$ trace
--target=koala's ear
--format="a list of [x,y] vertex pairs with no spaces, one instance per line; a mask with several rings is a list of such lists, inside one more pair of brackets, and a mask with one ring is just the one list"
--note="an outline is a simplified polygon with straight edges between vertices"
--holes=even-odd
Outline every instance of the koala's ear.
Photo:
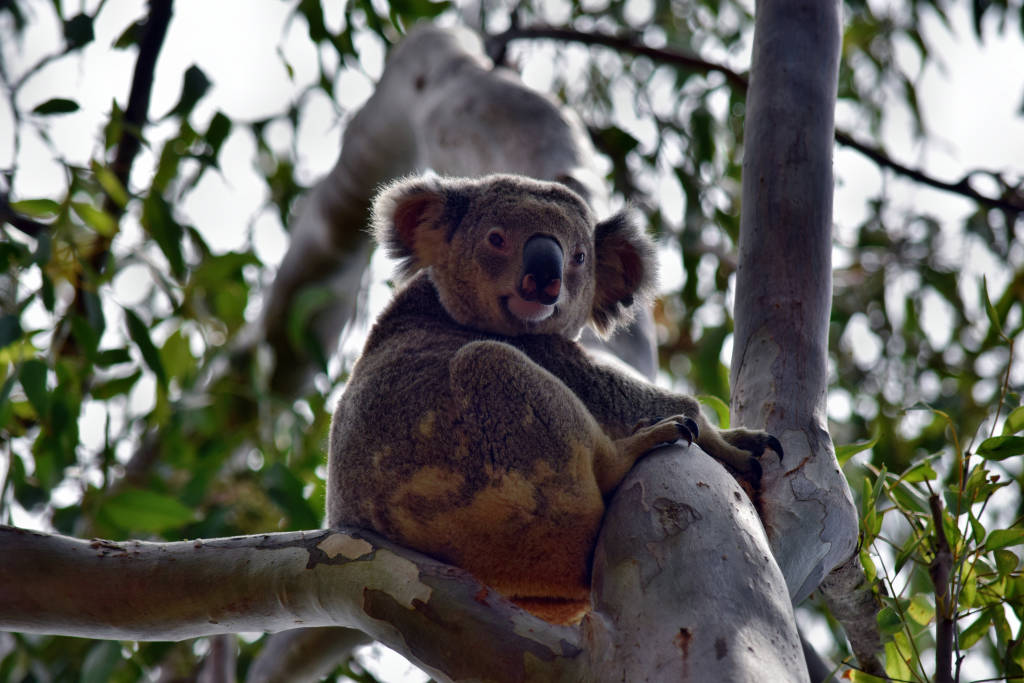
[[596,284],[594,301],[591,316],[592,324],[600,335],[609,335],[618,325],[631,322],[635,310],[634,306],[644,305],[653,294],[656,283],[656,247],[630,213],[621,212],[597,224],[595,230],[596,260]]
[[433,257],[444,241],[447,231],[440,229],[445,212],[448,193],[442,180],[436,176],[398,180],[386,187],[376,197],[372,212],[372,231],[377,242],[386,249],[388,255],[399,260],[400,276],[404,278],[435,262]]

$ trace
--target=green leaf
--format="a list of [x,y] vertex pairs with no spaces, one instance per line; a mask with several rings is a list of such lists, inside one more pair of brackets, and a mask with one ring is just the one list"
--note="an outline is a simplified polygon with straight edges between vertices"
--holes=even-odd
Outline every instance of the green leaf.
[[159,352],[151,340],[147,326],[134,312],[125,307],[124,311],[129,334],[141,353],[148,367],[153,371],[161,385],[166,388],[167,384],[167,376]]
[[937,479],[938,475],[932,466],[930,462],[926,460],[916,464],[906,471],[901,477],[902,481],[908,483],[915,483],[923,481],[932,481]]
[[1009,413],[1005,421],[1003,431],[1003,435],[1012,435],[1024,430],[1024,406],[1019,406]]
[[196,365],[195,359],[191,352],[189,343],[180,330],[176,330],[166,341],[161,350],[161,359],[169,377],[183,379],[195,369]]
[[980,544],[985,539],[986,531],[980,520],[978,520],[974,513],[968,510],[968,520],[972,530],[973,539],[975,542]]
[[303,494],[303,482],[297,478],[291,470],[280,463],[274,463],[267,471],[264,477],[264,483],[269,497],[288,515],[291,525],[295,528],[302,529],[317,528],[321,522],[319,513],[314,511]]
[[63,98],[53,98],[38,105],[32,110],[34,114],[47,116],[72,113],[78,111],[80,107],[75,101]]
[[103,329],[98,329],[87,321],[85,317],[72,313],[70,319],[72,334],[79,348],[85,357],[91,361],[94,357]]
[[182,277],[185,273],[185,266],[181,243],[184,235],[182,227],[175,221],[170,207],[164,199],[158,194],[150,192],[143,203],[142,224],[154,239],[167,259],[175,276]]
[[1004,436],[1006,435],[987,438],[977,447],[976,454],[990,460],[1000,461],[1014,456],[1024,454],[1024,437],[1020,436]]
[[305,17],[310,38],[315,44],[330,37],[324,21],[322,4],[316,0],[302,0],[296,8],[296,12],[300,13]]
[[877,622],[880,632],[884,634],[893,634],[899,632],[903,627],[903,623],[898,612],[893,607],[887,606],[881,609],[877,616]]
[[60,211],[61,205],[55,200],[44,198],[21,200],[11,203],[11,207],[14,211],[37,218],[54,218]]
[[131,356],[129,352],[126,348],[116,348],[112,349],[106,349],[98,352],[95,361],[96,366],[104,367],[131,362]]
[[194,520],[195,515],[192,509],[169,496],[152,491],[136,489],[126,489],[103,502],[99,513],[122,529],[134,532],[160,533],[183,525]]
[[121,644],[116,641],[100,641],[91,647],[83,662],[80,681],[84,683],[106,683],[112,679],[112,674],[115,668],[121,661]]
[[908,656],[902,653],[910,653],[911,649],[907,646],[906,639],[902,633],[895,633],[893,639],[885,643],[884,648],[885,652],[886,672],[893,680],[908,681],[913,679],[910,665],[908,663]]
[[142,374],[139,369],[129,375],[120,377],[116,377],[94,384],[90,389],[90,393],[93,398],[101,401],[108,400],[113,397],[118,395],[127,394],[133,387]]
[[215,161],[218,156],[221,148],[231,131],[232,127],[232,123],[230,119],[222,113],[218,111],[211,120],[206,133],[205,138],[211,149],[211,155]]
[[959,602],[960,606],[968,608],[977,606],[978,588],[977,572],[974,564],[966,564],[961,566],[960,577],[960,581],[961,589]]
[[1000,576],[1004,576],[1016,569],[1020,562],[1020,559],[1014,552],[1001,548],[994,551],[994,554],[997,570]]
[[930,623],[934,617],[935,613],[935,609],[927,595],[921,593],[917,593],[912,596],[909,603],[906,608],[907,615],[917,623],[921,625],[926,625]]
[[978,642],[989,630],[992,624],[992,616],[989,610],[985,609],[975,621],[960,633],[958,644],[961,651],[965,651]]
[[431,0],[391,0],[388,5],[393,14],[406,18],[411,21],[434,18],[449,8],[451,3],[446,0],[437,1]]
[[1001,338],[1006,338],[1002,330],[1002,326],[997,312],[993,306],[990,300],[987,289],[987,278],[983,276],[981,291],[984,306],[993,331],[997,333]]
[[286,332],[288,340],[293,349],[308,356],[320,369],[326,369],[327,358],[316,336],[309,332],[314,316],[334,303],[334,295],[328,288],[319,286],[309,286],[304,288],[294,297],[291,309],[288,314]]
[[68,51],[78,49],[93,41],[95,37],[92,17],[84,14],[79,14],[64,22],[63,29]]
[[129,200],[129,196],[124,186],[114,173],[106,166],[100,164],[93,160],[91,167],[93,172],[101,186],[109,197],[120,207],[124,208]]
[[715,412],[718,422],[720,429],[728,429],[730,425],[730,410],[728,404],[720,398],[716,396],[708,394],[703,394],[696,397],[700,403],[709,407]]
[[45,418],[49,412],[50,398],[46,385],[48,369],[45,363],[37,359],[27,360],[22,366],[19,375],[21,384],[29,401],[40,418]]
[[840,466],[844,465],[853,455],[872,448],[877,444],[880,437],[880,432],[876,430],[874,435],[871,439],[850,444],[835,447],[836,456]]
[[111,237],[116,233],[118,228],[117,223],[111,215],[101,209],[84,202],[72,202],[71,206],[74,211],[84,222],[88,226],[104,237]]
[[137,45],[145,25],[144,20],[140,20],[132,23],[120,34],[111,47],[117,49],[125,49]]
[[183,79],[181,92],[178,101],[164,118],[174,115],[185,119],[191,112],[200,99],[206,94],[212,84],[203,71],[197,66],[193,64],[185,72]]
[[1024,528],[1020,527],[1005,529],[997,529],[990,532],[985,542],[985,548],[990,551],[1002,548],[1024,544]]

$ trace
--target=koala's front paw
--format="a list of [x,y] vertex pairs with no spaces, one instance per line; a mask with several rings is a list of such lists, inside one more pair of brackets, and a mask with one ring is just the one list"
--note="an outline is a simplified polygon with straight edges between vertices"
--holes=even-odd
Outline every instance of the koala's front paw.
[[684,440],[691,444],[699,438],[699,429],[697,423],[691,418],[682,414],[667,418],[645,418],[637,422],[633,429],[633,435],[638,434],[642,431],[649,431],[652,438],[661,439],[654,443],[661,444],[670,444],[680,440]]

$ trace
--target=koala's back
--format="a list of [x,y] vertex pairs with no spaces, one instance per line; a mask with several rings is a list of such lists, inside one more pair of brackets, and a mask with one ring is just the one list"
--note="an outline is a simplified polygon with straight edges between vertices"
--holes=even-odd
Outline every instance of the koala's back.
[[[603,500],[591,470],[595,450],[611,443],[585,410],[543,403],[566,400],[561,392],[538,390],[521,401],[509,401],[507,391],[530,391],[533,381],[519,386],[514,364],[529,361],[522,353],[491,335],[453,323],[445,314],[428,278],[421,275],[402,291],[378,321],[337,408],[332,426],[329,469],[328,522],[371,528],[400,543],[462,567],[535,612],[560,618],[564,615],[535,608],[534,598],[581,602],[587,599],[590,554],[604,509]],[[453,379],[460,363],[467,364],[469,379]],[[575,415],[578,423],[552,423],[561,414]],[[472,355],[498,356],[489,375],[487,357],[479,362]],[[554,382],[559,381],[537,366],[528,368]],[[454,392],[452,383],[467,382]]]
[[394,535],[396,529],[387,499],[398,481],[408,479],[426,467],[436,467],[440,464],[433,455],[447,439],[444,430],[452,421],[448,364],[458,349],[477,336],[419,309],[419,292],[407,290],[399,296],[377,322],[336,409],[331,431],[330,490],[328,501],[328,521],[332,524],[343,523],[369,526],[387,535]]

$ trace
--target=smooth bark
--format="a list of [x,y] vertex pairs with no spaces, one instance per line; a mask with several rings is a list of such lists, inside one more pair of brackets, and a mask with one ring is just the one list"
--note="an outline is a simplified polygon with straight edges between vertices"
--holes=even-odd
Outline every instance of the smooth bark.
[[[831,606],[836,607],[863,669],[877,673],[880,641],[874,622],[877,604],[855,554],[858,537],[858,517],[847,482],[838,464],[827,428],[827,345],[832,287],[831,275],[834,117],[842,30],[840,3],[836,0],[761,0],[757,6],[753,53],[745,118],[741,222],[734,316],[736,322],[731,372],[733,420],[741,425],[765,429],[781,439],[786,453],[784,467],[768,468],[763,484],[763,522],[795,604],[800,602],[821,585]],[[838,575],[822,583],[838,567]]]
[[800,602],[818,586],[827,573],[853,555],[857,540],[857,518],[848,485],[836,461],[827,428],[826,404],[828,323],[831,301],[832,147],[841,27],[839,2],[763,0],[757,6],[753,58],[745,121],[741,227],[734,317],[736,321],[732,365],[732,418],[742,426],[764,428],[781,439],[787,456],[784,468],[771,470],[767,475],[765,525],[794,602]]

